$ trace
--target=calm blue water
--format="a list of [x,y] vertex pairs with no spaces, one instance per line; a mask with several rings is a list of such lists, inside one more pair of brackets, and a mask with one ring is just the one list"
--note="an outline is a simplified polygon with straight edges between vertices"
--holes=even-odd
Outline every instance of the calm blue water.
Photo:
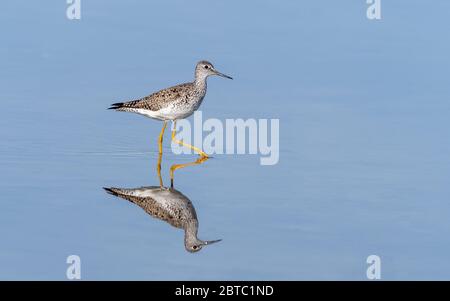
[[[8,1],[0,5],[0,109],[0,279],[66,279],[66,257],[73,254],[81,256],[83,280],[129,279],[341,279],[366,279],[366,257],[374,253],[382,258],[382,279],[450,279],[450,184],[450,129],[449,43],[449,1],[382,1],[382,21],[368,21],[365,1],[199,1],[189,4],[185,1],[96,1],[82,1],[82,19],[74,22],[65,18],[66,1]],[[219,155],[201,165],[176,171],[175,187],[191,199],[198,213],[200,238],[224,240],[195,254],[186,253],[183,244],[183,232],[151,217],[134,205],[104,193],[102,186],[135,187],[156,185],[157,136],[162,123],[134,115],[105,110],[110,103],[140,97],[158,89],[191,79],[195,62],[201,59],[211,60],[218,69],[235,77],[234,82],[219,78],[209,79],[209,91],[201,109],[205,118],[280,118],[280,162],[275,166],[261,166],[256,155]],[[193,161],[194,155],[172,155],[167,132],[163,165],[164,183],[169,184],[168,168],[173,164]]]

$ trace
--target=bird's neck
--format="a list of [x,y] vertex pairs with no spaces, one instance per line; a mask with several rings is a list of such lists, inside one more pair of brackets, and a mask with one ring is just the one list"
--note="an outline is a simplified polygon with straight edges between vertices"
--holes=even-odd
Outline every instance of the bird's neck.
[[206,89],[207,85],[207,75],[200,74],[196,74],[195,80],[194,84],[195,82],[196,87],[198,87],[200,89]]
[[192,240],[197,238],[198,228],[198,221],[195,220],[191,220],[187,222],[185,226],[185,240]]

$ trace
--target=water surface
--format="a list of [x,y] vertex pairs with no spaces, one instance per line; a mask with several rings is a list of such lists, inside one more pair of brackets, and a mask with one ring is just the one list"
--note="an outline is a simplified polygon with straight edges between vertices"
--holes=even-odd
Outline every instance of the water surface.
[[[0,122],[0,279],[66,279],[66,257],[74,253],[82,259],[82,280],[129,279],[219,279],[358,279],[366,279],[366,257],[374,253],[382,258],[382,279],[449,279],[450,190],[449,87],[448,1],[382,1],[382,21],[368,21],[365,1],[260,1],[256,4],[239,1],[214,2],[208,1],[119,2],[118,1],[82,1],[82,20],[70,21],[65,18],[65,2],[8,1],[0,9],[0,96],[2,107]],[[106,194],[101,187],[134,187],[159,185],[154,166],[158,156],[156,140],[162,123],[134,115],[105,110],[111,103],[144,96],[155,90],[192,79],[195,61],[208,58],[220,70],[236,78],[232,82],[213,77],[208,84],[209,91],[201,109],[205,118],[280,118],[280,162],[275,166],[261,166],[257,155],[218,155],[203,164],[176,171],[175,186],[195,203],[202,237],[224,240],[195,254],[184,251],[183,232],[151,217],[134,205]],[[166,184],[170,165],[195,160],[195,155],[172,155],[167,132],[162,170]]]

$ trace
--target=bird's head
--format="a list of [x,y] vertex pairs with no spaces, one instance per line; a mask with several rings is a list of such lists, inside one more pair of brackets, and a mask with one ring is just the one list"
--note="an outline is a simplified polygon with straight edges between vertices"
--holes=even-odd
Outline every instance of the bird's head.
[[216,70],[212,64],[212,63],[209,62],[204,60],[199,62],[198,62],[196,66],[196,76],[197,80],[199,78],[203,79],[209,77],[207,76],[215,75],[223,77],[230,79],[232,79],[233,78],[220,72]]
[[192,240],[188,239],[185,242],[185,247],[188,252],[194,253],[199,251],[205,246],[210,245],[217,242],[221,241],[221,239],[217,240],[205,241],[203,241],[197,238],[193,239]]

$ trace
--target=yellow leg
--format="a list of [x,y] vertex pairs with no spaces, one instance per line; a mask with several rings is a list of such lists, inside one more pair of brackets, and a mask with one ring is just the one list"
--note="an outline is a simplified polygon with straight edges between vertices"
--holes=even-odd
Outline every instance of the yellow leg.
[[162,152],[162,147],[163,137],[167,123],[164,120],[164,124],[159,136],[158,144],[159,148],[159,155],[157,165],[157,172],[161,189],[163,186],[163,182],[161,174],[161,170]]
[[183,168],[189,166],[201,164],[209,159],[207,156],[200,156],[196,161],[182,164],[176,164],[172,165],[170,169],[171,186],[173,189],[174,183],[174,174],[175,170]]
[[167,123],[168,122],[164,121],[163,127],[160,133],[159,138],[159,153],[162,153],[162,147],[163,137],[166,127]]
[[172,140],[176,143],[183,146],[190,148],[192,150],[193,150],[199,154],[201,158],[208,158],[208,155],[205,153],[200,149],[192,145],[185,143],[182,141],[175,139],[176,131],[176,121],[173,121]]

